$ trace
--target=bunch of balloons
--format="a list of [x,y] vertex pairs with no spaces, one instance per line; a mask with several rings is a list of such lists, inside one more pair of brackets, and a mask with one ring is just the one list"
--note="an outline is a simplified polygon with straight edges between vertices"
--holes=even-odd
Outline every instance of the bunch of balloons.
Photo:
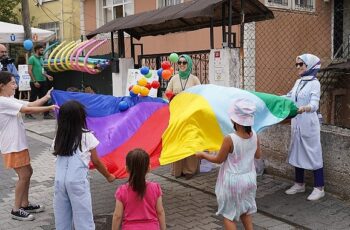
[[173,68],[171,63],[177,63],[177,62],[179,58],[178,54],[174,53],[171,53],[169,57],[169,61],[163,61],[161,64],[161,68],[157,70],[157,72],[158,76],[163,78],[165,80],[169,80],[174,73],[174,68]]
[[157,89],[161,86],[160,85],[159,81],[152,81],[150,84],[147,79],[152,77],[152,73],[148,67],[145,66],[140,69],[140,73],[143,75],[139,80],[138,78],[137,84],[130,86],[129,89],[130,96],[139,96],[137,95],[144,96],[148,96],[150,91],[152,88]]

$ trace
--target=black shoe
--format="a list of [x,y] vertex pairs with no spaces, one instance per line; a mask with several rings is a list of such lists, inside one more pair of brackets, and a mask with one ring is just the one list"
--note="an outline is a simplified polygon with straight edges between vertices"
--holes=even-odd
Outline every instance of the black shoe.
[[44,115],[43,119],[55,119],[55,117],[51,116],[53,115],[47,114],[45,115]]
[[24,221],[31,221],[35,219],[35,217],[26,211],[21,208],[17,211],[13,211],[12,209],[11,214],[12,219],[14,219]]
[[26,114],[25,117],[26,119],[35,120],[36,118],[30,114]]
[[20,208],[27,212],[30,213],[36,213],[43,212],[45,209],[45,207],[41,205],[35,204],[33,204],[29,203],[27,207],[24,207]]
[[192,179],[194,175],[195,174],[185,174],[185,179],[188,180]]

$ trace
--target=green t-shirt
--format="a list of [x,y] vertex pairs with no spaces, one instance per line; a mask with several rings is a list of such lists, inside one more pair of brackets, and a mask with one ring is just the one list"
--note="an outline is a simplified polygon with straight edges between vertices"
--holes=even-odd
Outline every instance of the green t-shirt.
[[28,63],[28,64],[32,66],[32,72],[36,81],[46,81],[46,77],[43,75],[44,71],[43,65],[43,61],[42,57],[38,57],[35,55],[33,55],[29,58]]

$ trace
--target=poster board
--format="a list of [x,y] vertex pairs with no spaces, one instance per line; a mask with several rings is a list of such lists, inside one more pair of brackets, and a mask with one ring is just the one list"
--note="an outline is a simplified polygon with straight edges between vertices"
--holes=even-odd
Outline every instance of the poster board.
[[[140,72],[140,70],[138,69],[128,69],[128,73],[127,80],[125,95],[127,96],[131,95],[129,93],[129,87],[133,85],[137,84],[137,80],[143,77],[144,77]],[[147,80],[147,82],[151,83],[154,81],[158,81],[159,79],[158,75],[156,70],[150,70],[151,74],[152,72],[152,77],[148,78],[146,78]],[[156,98],[157,96],[158,89],[151,88],[150,92],[148,96]]]
[[18,90],[21,91],[29,91],[31,90],[30,85],[30,80],[31,80],[30,76],[28,72],[28,65],[18,65],[18,74],[20,78],[19,77],[19,81]]

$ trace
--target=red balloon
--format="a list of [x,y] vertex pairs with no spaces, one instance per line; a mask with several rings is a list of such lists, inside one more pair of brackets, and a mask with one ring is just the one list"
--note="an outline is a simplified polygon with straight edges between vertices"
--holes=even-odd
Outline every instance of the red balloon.
[[166,69],[165,68],[162,72],[162,76],[164,80],[169,80],[171,78],[172,74],[170,70]]
[[133,87],[133,85],[131,85],[128,90],[131,91]]
[[160,83],[158,81],[154,81],[151,83],[151,87],[155,89],[158,89],[160,87]]
[[176,95],[170,90],[168,91],[166,91],[165,94],[168,99],[170,100]]
[[171,65],[172,64],[168,61],[163,61],[161,64],[161,66],[163,70],[167,70],[170,69]]
[[145,87],[150,90],[152,87],[150,83],[148,81],[146,85],[145,86]]

